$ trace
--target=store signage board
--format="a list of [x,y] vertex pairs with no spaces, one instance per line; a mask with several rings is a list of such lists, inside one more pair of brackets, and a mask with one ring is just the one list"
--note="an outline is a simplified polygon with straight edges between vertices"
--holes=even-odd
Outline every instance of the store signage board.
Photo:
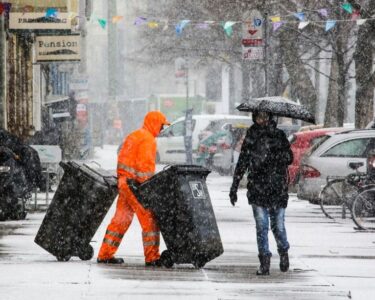
[[60,13],[55,17],[47,17],[45,13],[29,13],[11,12],[9,15],[9,29],[20,30],[47,30],[51,29],[70,30],[71,28],[71,18],[69,18],[69,13]]
[[50,61],[75,61],[80,60],[81,56],[81,50],[80,44],[81,40],[80,35],[60,35],[56,36],[37,36],[36,39],[35,46],[36,60],[37,62]]

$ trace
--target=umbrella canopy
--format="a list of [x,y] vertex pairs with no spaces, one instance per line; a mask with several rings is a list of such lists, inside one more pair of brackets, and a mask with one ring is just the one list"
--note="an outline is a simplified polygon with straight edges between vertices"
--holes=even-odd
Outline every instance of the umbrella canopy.
[[248,112],[261,111],[268,112],[278,116],[292,118],[301,120],[315,124],[315,118],[313,114],[309,112],[306,107],[283,97],[264,97],[260,98],[254,98],[250,100],[239,105],[237,108],[240,111]]

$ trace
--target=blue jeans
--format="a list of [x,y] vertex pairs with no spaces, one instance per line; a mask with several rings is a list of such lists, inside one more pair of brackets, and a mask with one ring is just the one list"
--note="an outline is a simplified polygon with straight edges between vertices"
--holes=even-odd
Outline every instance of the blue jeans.
[[270,209],[255,205],[252,205],[256,226],[257,239],[258,251],[260,255],[272,256],[272,254],[269,249],[268,235],[269,227],[269,218],[271,222],[271,229],[277,244],[278,252],[286,252],[290,248],[287,238],[286,230],[284,222],[285,220],[285,208],[270,208]]

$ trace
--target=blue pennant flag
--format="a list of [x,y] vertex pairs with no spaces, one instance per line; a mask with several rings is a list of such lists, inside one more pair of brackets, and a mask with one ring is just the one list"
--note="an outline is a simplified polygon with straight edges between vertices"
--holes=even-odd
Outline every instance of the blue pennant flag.
[[334,20],[327,20],[325,28],[325,31],[328,31],[335,27],[336,23],[336,21]]
[[184,27],[191,21],[189,20],[183,20],[177,24],[175,28],[177,36],[180,36],[182,34]]
[[304,21],[305,19],[305,13],[303,12],[297,12],[299,13],[294,13],[294,16],[301,21]]

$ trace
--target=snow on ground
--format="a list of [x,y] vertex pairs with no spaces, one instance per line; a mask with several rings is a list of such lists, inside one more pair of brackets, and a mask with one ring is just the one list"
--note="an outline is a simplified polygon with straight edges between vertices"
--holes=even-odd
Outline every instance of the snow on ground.
[[[270,245],[274,254],[272,259],[271,276],[258,277],[253,274],[258,266],[255,227],[250,207],[247,203],[245,190],[239,190],[239,200],[235,208],[230,205],[228,197],[231,178],[212,173],[208,177],[207,182],[225,251],[222,256],[210,262],[201,270],[196,270],[190,265],[180,265],[170,269],[145,269],[144,264],[140,225],[135,218],[119,249],[117,255],[126,259],[126,266],[110,266],[98,265],[94,259],[86,263],[75,258],[68,262],[57,262],[55,258],[33,242],[34,238],[45,213],[31,213],[25,221],[0,222],[0,299],[39,299],[190,299],[337,299],[375,299],[375,233],[357,232],[350,221],[335,223],[323,217],[318,207],[297,199],[295,195],[291,195],[286,218],[288,237],[290,242],[291,270],[285,274],[278,271],[278,256],[272,235],[270,232]],[[117,146],[106,146],[102,149],[97,148],[94,160],[100,163],[103,168],[112,170],[116,169],[116,154]],[[114,204],[93,239],[92,243],[96,255],[108,224],[114,212]],[[164,250],[166,246],[162,243],[160,249]],[[164,166],[158,166],[159,171]]]

